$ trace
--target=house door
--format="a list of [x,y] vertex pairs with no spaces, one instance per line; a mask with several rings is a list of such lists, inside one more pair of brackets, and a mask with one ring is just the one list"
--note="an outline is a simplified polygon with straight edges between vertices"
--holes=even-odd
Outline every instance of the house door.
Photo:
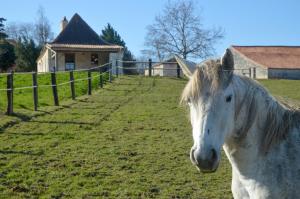
[[75,54],[73,53],[69,53],[65,54],[65,70],[75,70]]

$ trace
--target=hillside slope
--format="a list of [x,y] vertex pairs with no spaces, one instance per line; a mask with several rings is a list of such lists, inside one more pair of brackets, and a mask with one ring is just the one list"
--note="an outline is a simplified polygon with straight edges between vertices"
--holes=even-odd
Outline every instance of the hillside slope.
[[186,82],[185,80],[172,79],[132,77],[123,77],[88,97],[82,97],[71,103],[67,103],[59,108],[29,119],[2,130],[0,134],[0,198],[36,198],[40,197],[51,198],[159,198],[232,198],[230,188],[230,182],[231,174],[230,167],[225,156],[217,173],[206,175],[200,174],[191,164],[189,158],[189,151],[192,144],[191,130],[187,112],[178,105],[180,93]]

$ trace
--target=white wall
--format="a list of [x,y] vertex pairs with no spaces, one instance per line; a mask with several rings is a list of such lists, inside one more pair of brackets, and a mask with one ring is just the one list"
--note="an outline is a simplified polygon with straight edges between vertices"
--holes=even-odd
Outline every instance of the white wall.
[[[122,60],[123,58],[123,51],[116,53],[109,53],[109,62],[112,63],[112,74],[114,74],[115,76],[116,72],[116,60]],[[123,74],[123,70],[119,68],[118,71],[119,74]],[[118,66],[121,67],[123,66],[122,62],[118,62]]]
[[49,60],[50,54],[49,49],[46,49],[43,53],[43,54],[37,62],[37,72],[41,73],[44,72],[49,72]]

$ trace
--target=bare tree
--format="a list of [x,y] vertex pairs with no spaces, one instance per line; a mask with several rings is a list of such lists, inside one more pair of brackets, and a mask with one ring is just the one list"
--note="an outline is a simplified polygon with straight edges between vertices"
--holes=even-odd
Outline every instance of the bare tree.
[[50,23],[47,17],[46,17],[44,8],[41,6],[40,6],[37,12],[37,19],[35,23],[35,37],[39,45],[40,46],[44,45],[47,42],[53,38],[53,33],[51,29]]
[[168,1],[163,11],[163,14],[156,16],[153,24],[147,27],[147,34],[145,44],[147,46],[155,53],[159,60],[165,57],[174,54],[179,54],[185,59],[189,56],[196,58],[206,58],[213,55],[215,53],[214,48],[214,44],[221,39],[222,39],[224,34],[222,28],[205,29],[202,24],[200,16],[196,15],[195,4],[193,0],[178,0],[176,1]]
[[28,39],[26,40],[34,39],[35,32],[34,31],[34,24],[32,23],[24,23],[10,22],[6,27],[6,32],[8,36],[9,39],[12,39],[16,41],[21,38],[22,39]]

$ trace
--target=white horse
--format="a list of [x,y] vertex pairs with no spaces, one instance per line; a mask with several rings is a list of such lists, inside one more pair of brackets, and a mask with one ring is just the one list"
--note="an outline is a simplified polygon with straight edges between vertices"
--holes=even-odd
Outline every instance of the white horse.
[[232,192],[235,199],[244,199],[248,198],[255,199],[265,198],[276,199],[293,199],[300,198],[300,112],[292,109],[280,103],[268,93],[268,91],[251,79],[233,73],[234,65],[233,57],[231,52],[228,48],[221,60],[209,60],[200,64],[198,68],[191,77],[184,90],[182,96],[182,101],[187,103],[190,108],[191,123],[193,128],[193,136],[194,144],[191,149],[190,156],[191,161],[197,168],[203,172],[214,172],[218,167],[222,145],[232,167]]

